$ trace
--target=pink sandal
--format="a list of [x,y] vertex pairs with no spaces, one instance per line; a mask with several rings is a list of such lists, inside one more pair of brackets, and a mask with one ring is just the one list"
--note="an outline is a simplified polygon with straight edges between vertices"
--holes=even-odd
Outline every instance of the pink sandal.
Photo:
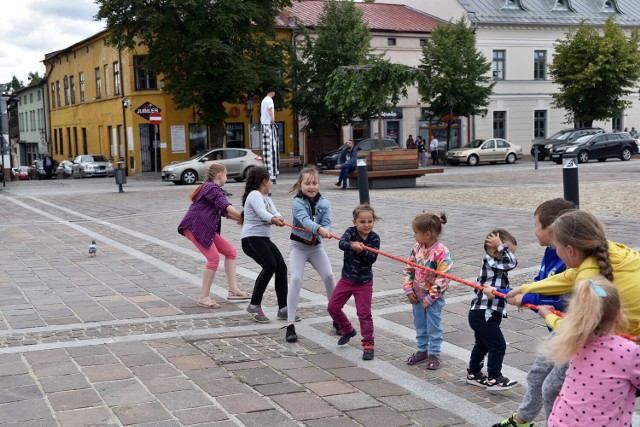
[[207,308],[214,309],[220,308],[220,304],[216,301],[212,300],[209,298],[205,298],[203,299],[199,299],[197,300],[197,304],[198,306]]
[[245,291],[239,290],[235,291],[229,291],[228,294],[228,300],[247,300],[251,298],[251,294]]

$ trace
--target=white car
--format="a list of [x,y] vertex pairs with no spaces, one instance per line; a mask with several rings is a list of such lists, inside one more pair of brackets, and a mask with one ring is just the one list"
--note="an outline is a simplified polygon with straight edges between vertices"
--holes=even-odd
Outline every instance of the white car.
[[72,173],[73,178],[81,178],[99,176],[107,176],[111,177],[115,176],[114,168],[111,162],[103,155],[79,155],[73,160]]
[[500,138],[485,139],[487,140],[477,139],[472,141],[460,148],[449,149],[446,153],[446,161],[453,165],[457,165],[461,163],[465,163],[471,166],[475,166],[480,162],[487,162],[491,163],[504,162],[511,165],[523,157],[522,148],[517,145]]
[[245,180],[251,168],[258,166],[263,166],[263,158],[251,150],[236,148],[217,148],[198,153],[187,161],[181,162],[173,163],[163,168],[161,176],[163,181],[172,181],[175,185],[186,184],[193,184],[204,179],[210,164],[215,161],[221,163],[226,167],[228,178],[232,178],[239,182]]

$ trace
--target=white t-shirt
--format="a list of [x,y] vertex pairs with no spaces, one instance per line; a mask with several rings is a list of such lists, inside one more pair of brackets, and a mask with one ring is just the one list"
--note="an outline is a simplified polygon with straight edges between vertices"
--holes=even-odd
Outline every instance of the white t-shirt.
[[261,113],[260,120],[261,124],[267,124],[265,125],[271,124],[271,116],[269,110],[273,110],[274,106],[273,99],[268,95],[262,100],[261,107]]
[[438,150],[438,146],[439,142],[436,138],[433,138],[430,143],[430,151],[436,151]]

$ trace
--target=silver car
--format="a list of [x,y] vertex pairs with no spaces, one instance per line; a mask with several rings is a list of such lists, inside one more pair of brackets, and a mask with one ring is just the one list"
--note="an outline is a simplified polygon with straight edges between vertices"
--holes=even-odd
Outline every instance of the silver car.
[[187,161],[181,162],[173,163],[163,168],[161,176],[163,181],[172,181],[175,185],[186,184],[193,184],[204,179],[206,175],[209,165],[213,162],[217,162],[221,163],[226,167],[228,178],[232,178],[239,182],[243,181],[247,176],[251,168],[258,166],[263,166],[263,162],[262,157],[250,150],[237,148],[217,148],[198,153]]
[[108,176],[113,177],[115,174],[113,164],[103,155],[79,155],[73,160],[72,173],[73,178],[81,178],[97,176]]

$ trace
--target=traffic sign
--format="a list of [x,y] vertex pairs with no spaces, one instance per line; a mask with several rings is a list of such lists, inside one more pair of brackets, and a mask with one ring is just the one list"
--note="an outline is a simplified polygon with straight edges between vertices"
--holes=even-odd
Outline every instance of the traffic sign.
[[149,120],[150,120],[152,124],[158,125],[162,122],[162,118],[161,113],[157,112],[152,112],[154,113],[149,114]]

